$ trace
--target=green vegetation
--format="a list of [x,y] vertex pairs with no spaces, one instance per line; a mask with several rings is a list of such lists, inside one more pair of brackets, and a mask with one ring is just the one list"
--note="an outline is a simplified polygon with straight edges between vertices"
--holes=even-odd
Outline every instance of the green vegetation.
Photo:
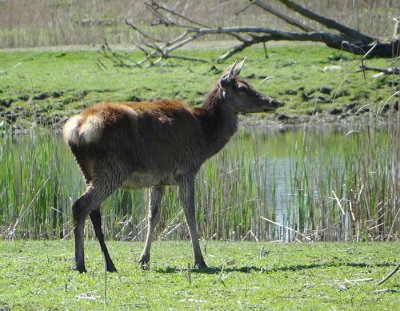
[[[191,268],[192,256],[187,230],[175,186],[168,188],[162,202],[162,217],[155,236],[150,269],[144,272],[137,264],[146,231],[146,190],[117,191],[105,203],[102,209],[104,230],[109,249],[120,274],[105,274],[100,248],[94,239],[89,220],[85,229],[87,274],[72,272],[73,254],[71,205],[84,189],[82,178],[70,152],[60,138],[59,129],[69,116],[98,101],[131,101],[178,98],[192,106],[201,104],[207,92],[222,73],[234,60],[208,64],[168,60],[157,66],[142,69],[116,67],[94,49],[24,50],[0,50],[0,311],[19,310],[178,310],[182,309],[215,310],[386,310],[396,310],[400,304],[399,272],[380,285],[376,285],[399,265],[400,213],[399,204],[400,148],[398,114],[400,78],[396,75],[373,79],[374,72],[359,73],[360,57],[316,45],[267,45],[267,55],[261,47],[253,47],[236,56],[248,58],[242,75],[262,92],[287,104],[274,114],[242,117],[243,127],[225,149],[205,164],[199,174],[196,187],[197,220],[205,259],[211,268],[201,271]],[[97,45],[106,37],[111,44],[130,44],[138,40],[121,21],[127,17],[133,20],[146,19],[143,2],[62,0],[52,1],[38,0],[33,7],[29,1],[0,1],[0,48],[78,44]],[[388,0],[368,2],[334,0],[329,2],[310,0],[310,6],[318,12],[339,19],[347,25],[386,39],[391,36],[395,2]],[[247,10],[234,19],[230,18],[243,5],[242,1],[233,0],[227,5],[212,0],[210,5],[188,7],[187,13],[208,24],[220,21],[224,25],[268,25],[279,30],[287,25],[261,11]],[[212,60],[222,51],[207,49],[200,43],[182,54]],[[367,66],[381,68],[398,67],[398,60],[366,59]],[[166,38],[177,30],[152,28],[155,36]],[[386,241],[390,243],[314,243],[318,241]],[[305,124],[304,130],[280,131],[277,124],[287,127]],[[140,59],[143,55],[121,51],[125,58]],[[23,12],[28,4],[30,8],[28,20]],[[297,241],[313,243],[280,243],[283,241]]]
[[190,242],[154,242],[151,268],[147,272],[139,269],[137,262],[143,243],[108,242],[120,275],[108,273],[105,277],[102,258],[97,241],[87,242],[86,253],[89,273],[81,274],[71,271],[73,244],[69,241],[36,242],[30,241],[8,242],[0,241],[1,256],[0,275],[0,308],[7,310],[106,310],[165,310],[169,309],[232,310],[396,310],[400,302],[399,273],[379,286],[375,284],[393,271],[400,254],[398,244],[388,243],[344,244],[338,243],[294,244],[266,243],[202,242],[202,247],[206,248],[206,260],[212,268],[201,271],[194,269],[188,272],[188,264],[191,260]]
[[[397,179],[399,175],[398,159],[399,145],[399,125],[389,125],[385,130],[372,126],[368,131],[362,123],[352,125],[353,132],[328,130],[309,130],[280,132],[268,130],[240,130],[224,150],[204,164],[197,179],[196,200],[199,231],[203,239],[242,240],[282,240],[290,241],[298,239],[320,241],[384,241],[398,240],[400,236],[399,212]],[[69,235],[72,230],[71,204],[81,195],[84,188],[82,177],[72,155],[58,133],[47,131],[34,131],[28,135],[14,136],[10,134],[0,138],[0,199],[1,239],[55,239]],[[147,200],[146,190],[122,191],[115,192],[105,203],[103,210],[106,238],[120,240],[143,240],[146,232]],[[159,239],[185,239],[188,235],[176,187],[168,187],[162,203],[162,218],[156,233]],[[87,225],[87,235],[91,235],[91,225]],[[269,221],[277,222],[285,227],[279,227]]]
[[[201,104],[206,94],[221,73],[233,60],[220,64],[206,64],[169,60],[158,66],[142,69],[114,67],[96,51],[41,51],[4,52],[0,53],[0,121],[3,128],[12,125],[21,128],[28,128],[33,125],[59,127],[66,116],[98,101],[150,100],[160,98],[178,98],[192,105]],[[397,97],[390,98],[399,88],[399,78],[390,76],[378,79],[371,78],[372,73],[366,72],[366,80],[358,69],[360,58],[347,53],[341,53],[325,47],[308,45],[294,46],[268,47],[268,59],[264,54],[263,49],[257,48],[249,49],[237,57],[248,57],[243,75],[261,91],[287,104],[276,115],[268,116],[289,123],[298,122],[298,116],[302,118],[317,114],[319,119],[330,115],[339,120],[357,112],[361,114],[371,111],[389,115]],[[185,51],[190,55],[210,59],[218,55],[218,50]],[[379,59],[368,60],[369,66],[387,68],[387,61]],[[334,71],[323,71],[330,66],[341,66],[342,70]],[[265,121],[269,117],[261,114],[260,119]],[[139,54],[132,54],[133,58],[139,58]]]
[[[397,241],[400,237],[398,179],[399,127],[389,116],[397,117],[396,103],[399,81],[397,77],[371,78],[372,74],[357,72],[359,58],[322,47],[305,45],[268,47],[268,59],[262,49],[249,49],[239,57],[249,56],[243,74],[257,89],[287,104],[274,115],[261,115],[241,119],[247,127],[239,132],[224,150],[205,164],[198,176],[196,198],[199,229],[208,264],[217,268],[189,273],[187,268],[191,258],[190,243],[164,241],[154,243],[151,271],[141,271],[135,264],[143,245],[139,243],[108,242],[121,277],[108,273],[106,287],[100,251],[96,241],[89,241],[86,254],[89,272],[81,276],[67,269],[72,266],[73,245],[69,238],[72,234],[71,205],[84,189],[82,179],[70,152],[62,141],[58,131],[66,117],[97,101],[118,101],[165,98],[179,98],[191,105],[200,104],[213,83],[230,63],[207,64],[166,61],[162,66],[139,69],[114,68],[106,59],[97,60],[100,55],[95,51],[42,51],[0,52],[0,217],[1,221],[0,262],[0,307],[6,310],[69,309],[104,309],[104,288],[107,288],[108,309],[179,309],[183,308],[256,310],[268,308],[285,309],[394,309],[399,303],[398,273],[381,287],[374,287],[375,283],[393,270],[398,256],[398,244],[293,244],[214,242],[209,240],[308,241]],[[108,240],[143,240],[146,229],[146,191],[138,190],[130,192],[118,191],[103,204],[104,230]],[[155,237],[166,240],[187,239],[188,234],[175,187],[170,187],[164,197],[161,222]],[[284,123],[309,122],[306,130],[281,132],[267,126],[277,121]],[[338,125],[340,120],[350,120],[346,128],[311,129],[316,123]],[[210,58],[218,54],[215,50],[199,50],[190,54]],[[385,60],[367,60],[370,67],[388,67]],[[341,65],[342,71],[324,71],[324,66]],[[60,239],[68,241],[19,241],[23,239]],[[87,240],[93,238],[89,221],[86,230]],[[24,135],[15,135],[22,128]]]

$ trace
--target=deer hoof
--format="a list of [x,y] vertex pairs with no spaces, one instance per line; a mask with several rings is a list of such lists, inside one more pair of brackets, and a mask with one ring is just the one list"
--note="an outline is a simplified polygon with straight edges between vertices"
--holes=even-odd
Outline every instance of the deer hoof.
[[107,265],[107,268],[106,268],[108,272],[117,272],[117,270],[114,265],[115,264],[110,264],[112,265]]
[[142,255],[138,262],[140,265],[142,270],[149,270],[149,267],[150,255]]
[[77,265],[72,269],[79,272],[80,273],[86,273],[87,271],[85,267],[86,266],[79,265]]
[[205,260],[200,260],[202,261],[195,262],[194,266],[200,269],[204,269],[208,268],[208,267],[204,261]]

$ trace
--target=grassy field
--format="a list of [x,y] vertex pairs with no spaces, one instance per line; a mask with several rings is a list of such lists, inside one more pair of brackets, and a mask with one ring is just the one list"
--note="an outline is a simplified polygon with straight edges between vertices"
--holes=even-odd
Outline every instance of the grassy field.
[[[96,51],[30,51],[0,52],[0,120],[2,127],[28,128],[32,126],[60,127],[67,116],[97,101],[120,101],[165,98],[178,98],[192,105],[201,104],[214,82],[233,60],[220,64],[191,63],[169,60],[159,66],[142,69],[126,69],[113,66]],[[316,115],[318,120],[327,115],[334,118],[332,122],[342,119],[357,112],[360,115],[370,111],[374,115],[389,114],[398,96],[399,77],[388,76],[378,79],[371,78],[374,73],[367,72],[365,76],[357,70],[361,59],[348,53],[343,53],[321,46],[303,45],[270,46],[267,59],[262,48],[249,49],[236,57],[248,57],[243,74],[256,88],[266,94],[274,97],[286,104],[278,113],[269,117],[283,122],[292,123],[304,118]],[[186,51],[188,55],[211,59],[219,54],[218,50],[192,50]],[[389,64],[388,60],[374,59],[367,61],[369,66],[387,68]],[[340,66],[338,70],[328,70],[333,66]],[[139,54],[132,54],[131,58],[140,58]],[[262,119],[268,119],[267,115],[260,115]],[[99,65],[98,58],[106,67]]]
[[338,310],[396,310],[400,303],[399,273],[394,275],[381,285],[375,285],[393,270],[400,255],[398,243],[335,244],[329,243],[303,244],[202,242],[210,268],[202,271],[187,268],[192,259],[189,242],[154,242],[150,271],[142,271],[136,263],[143,243],[109,242],[109,248],[120,274],[104,274],[102,257],[96,241],[87,242],[88,273],[80,274],[71,270],[73,249],[72,241],[28,241],[10,242],[0,241],[0,276],[0,310],[7,310],[164,310]]

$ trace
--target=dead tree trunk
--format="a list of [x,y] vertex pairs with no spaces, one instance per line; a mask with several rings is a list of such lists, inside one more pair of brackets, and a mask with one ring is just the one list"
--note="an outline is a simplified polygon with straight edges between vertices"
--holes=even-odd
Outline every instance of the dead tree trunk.
[[[211,27],[160,4],[157,0],[153,0],[145,5],[155,18],[151,25],[176,26],[184,29],[180,35],[169,41],[164,41],[153,37],[127,20],[126,24],[141,35],[143,42],[135,46],[144,53],[144,57],[138,61],[133,61],[127,56],[113,51],[106,42],[102,49],[103,55],[113,61],[115,65],[124,66],[146,66],[160,63],[163,59],[176,58],[185,60],[206,62],[207,60],[178,55],[173,52],[188,44],[205,36],[226,35],[235,39],[238,43],[216,59],[217,61],[226,59],[252,45],[272,41],[307,41],[323,43],[332,48],[350,52],[355,54],[364,55],[368,52],[368,57],[397,57],[400,53],[400,42],[398,36],[394,36],[391,41],[382,41],[369,35],[348,27],[332,19],[320,15],[302,6],[291,0],[274,0],[287,7],[291,11],[301,15],[307,19],[322,25],[328,31],[318,31],[289,15],[284,13],[262,0],[251,0],[236,14],[240,14],[250,6],[255,6],[275,16],[289,24],[299,29],[299,32],[291,32],[262,27]],[[397,24],[400,20],[395,20]]]

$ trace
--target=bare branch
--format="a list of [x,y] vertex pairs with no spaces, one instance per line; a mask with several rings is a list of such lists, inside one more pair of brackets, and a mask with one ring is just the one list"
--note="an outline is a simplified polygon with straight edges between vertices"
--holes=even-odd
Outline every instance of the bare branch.
[[[197,21],[196,21],[185,16],[160,4],[156,1],[152,0],[150,5],[146,3],[147,8],[151,8],[150,11],[154,14],[154,12],[158,13],[154,15],[159,16],[158,17],[163,20],[168,20],[168,23],[173,25],[182,27],[189,28],[193,27],[193,25],[200,27],[206,28],[210,28],[210,27]],[[179,23],[175,21],[173,22],[167,19],[166,18],[160,11],[164,11],[173,15],[190,23],[192,25],[179,24]]]
[[251,3],[278,17],[279,18],[292,25],[297,27],[306,32],[315,31],[314,29],[287,15],[282,13],[263,1],[259,0],[252,0]]
[[[291,0],[275,0],[286,6],[287,8],[338,32],[317,31],[273,7],[263,0],[252,0],[236,14],[238,14],[246,9],[251,5],[257,6],[305,32],[291,32],[259,27],[218,27],[212,28],[194,20],[163,5],[159,4],[157,0],[153,0],[145,5],[159,21],[159,24],[170,25],[187,28],[180,35],[168,41],[158,39],[139,28],[126,19],[125,23],[142,37],[142,43],[134,47],[143,52],[144,57],[138,61],[133,60],[126,54],[113,51],[105,41],[101,51],[105,57],[113,61],[116,66],[139,67],[159,64],[163,59],[172,58],[184,60],[205,62],[207,60],[181,55],[171,54],[177,50],[190,43],[203,37],[219,35],[224,35],[232,37],[240,43],[234,46],[218,57],[217,61],[224,60],[254,44],[262,43],[265,50],[265,43],[271,41],[307,41],[324,43],[330,47],[360,55],[364,55],[363,60],[369,57],[395,57],[400,49],[400,40],[394,40],[387,42],[374,42],[373,38],[341,24],[333,20],[317,14]],[[398,73],[396,68],[381,72],[388,74]],[[361,67],[366,70],[371,70],[366,67]]]
[[161,42],[162,40],[155,38],[149,35],[141,30],[137,27],[131,23],[126,19],[125,22],[126,26],[127,25],[135,31],[137,32],[145,38],[146,38],[152,41]]
[[208,63],[209,61],[204,59],[188,57],[184,56],[176,55],[169,55],[165,58],[172,58],[184,60],[189,61],[195,61],[199,62]]
[[387,276],[375,285],[378,286],[384,283],[385,282],[397,272],[400,268],[400,264],[398,264],[394,270]]
[[235,46],[228,51],[217,59],[218,61],[224,60],[241,51],[250,46],[254,44],[256,44],[252,42],[254,41],[244,41],[242,44]]
[[243,12],[252,5],[253,5],[254,1],[249,0],[251,1],[250,2],[246,4],[233,15],[233,17],[236,17]]
[[374,41],[374,38],[371,37],[353,29],[345,26],[339,23],[334,20],[320,15],[315,13],[296,3],[290,0],[276,0],[283,4],[290,9],[295,11],[304,16],[321,24],[330,29],[334,29],[345,35],[358,40],[365,44]]
[[360,70],[366,70],[378,72],[382,74],[383,75],[388,75],[395,74],[399,75],[400,73],[400,68],[395,67],[386,69],[373,67],[369,67],[365,65],[360,65]]

